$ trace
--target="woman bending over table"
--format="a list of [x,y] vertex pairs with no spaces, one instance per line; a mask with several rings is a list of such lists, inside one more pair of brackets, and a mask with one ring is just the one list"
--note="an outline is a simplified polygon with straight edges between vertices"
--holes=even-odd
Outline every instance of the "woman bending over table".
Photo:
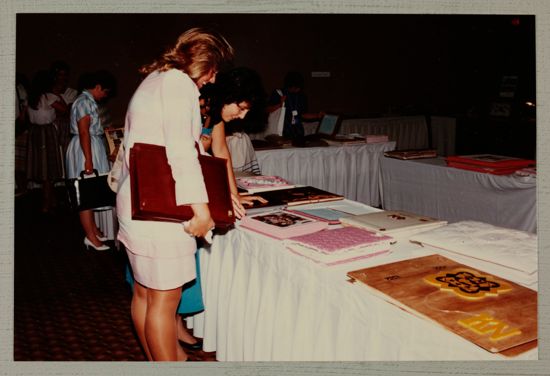
[[[201,120],[199,108],[199,90],[204,84],[215,81],[218,70],[233,58],[233,49],[220,34],[200,28],[193,28],[181,34],[175,45],[152,63],[143,67],[140,71],[147,75],[135,92],[129,104],[125,120],[124,161],[117,199],[117,212],[120,226],[118,238],[125,246],[135,279],[131,310],[132,319],[142,346],[149,360],[186,360],[187,356],[183,349],[177,345],[176,324],[176,308],[180,300],[182,285],[196,278],[194,255],[197,247],[195,237],[203,237],[214,225],[207,205],[208,199],[195,145],[199,140],[201,129]],[[190,205],[195,214],[186,227],[176,223],[132,220],[129,171],[129,151],[135,142],[164,145],[175,183],[176,201],[178,205]]]

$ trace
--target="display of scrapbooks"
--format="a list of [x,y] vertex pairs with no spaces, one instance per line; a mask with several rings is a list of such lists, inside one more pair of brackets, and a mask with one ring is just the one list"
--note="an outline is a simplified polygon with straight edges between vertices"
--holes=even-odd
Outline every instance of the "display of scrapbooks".
[[406,311],[436,324],[468,340],[490,352],[508,356],[520,354],[537,346],[537,292],[502,278],[451,260],[440,255],[431,255],[348,272],[351,281],[359,282],[368,287],[371,292]]
[[429,158],[433,158],[437,157],[437,151],[434,149],[416,149],[414,150],[398,150],[388,151],[384,152],[384,156],[399,159],[405,160],[418,159]]
[[289,238],[284,241],[285,246],[292,252],[304,257],[316,263],[326,266],[332,266],[339,265],[384,254],[390,252],[390,243],[392,239],[391,236],[381,235],[371,231],[353,227],[344,227],[335,229],[327,229],[313,233]]
[[241,219],[240,224],[241,227],[261,233],[265,235],[279,239],[283,239],[312,233],[327,228],[329,223],[317,221],[310,218],[282,210],[275,210],[267,212],[251,215],[247,215]]
[[537,163],[533,160],[505,156],[490,154],[474,154],[476,155],[453,156],[449,156],[445,158],[448,166],[451,167],[486,173],[497,175],[506,175],[511,174],[520,169],[532,167]]
[[253,176],[248,176],[236,177],[237,187],[247,192],[252,194],[260,192],[282,189],[295,187],[295,185],[280,177],[276,176],[255,175]]
[[382,211],[353,216],[343,217],[340,220],[342,224],[346,225],[359,227],[385,234],[400,238],[420,232],[429,230],[446,225],[447,221],[437,219],[432,217],[419,215],[403,211],[390,211]]

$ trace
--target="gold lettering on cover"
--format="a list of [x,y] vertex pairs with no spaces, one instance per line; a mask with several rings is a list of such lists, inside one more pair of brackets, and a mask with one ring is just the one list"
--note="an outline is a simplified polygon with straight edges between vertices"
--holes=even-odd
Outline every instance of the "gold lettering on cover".
[[479,315],[462,319],[457,321],[458,324],[474,332],[479,335],[486,335],[492,333],[489,338],[492,341],[497,341],[515,335],[521,334],[521,330],[517,328],[514,328],[504,322],[494,318],[490,315],[486,313],[480,313]]

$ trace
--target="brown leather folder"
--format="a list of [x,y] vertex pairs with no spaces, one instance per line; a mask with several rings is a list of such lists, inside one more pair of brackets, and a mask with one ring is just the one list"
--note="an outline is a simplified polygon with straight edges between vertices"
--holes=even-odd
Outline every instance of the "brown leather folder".
[[[175,182],[172,176],[172,171],[167,159],[166,152],[164,146],[140,143],[135,143],[130,150],[130,169],[132,208],[132,219],[139,220],[181,222],[191,219],[194,215],[190,205],[176,205],[175,192]],[[230,192],[226,163],[226,159],[202,155],[198,156],[208,195],[210,212],[217,228],[226,228],[232,225],[235,221]]]

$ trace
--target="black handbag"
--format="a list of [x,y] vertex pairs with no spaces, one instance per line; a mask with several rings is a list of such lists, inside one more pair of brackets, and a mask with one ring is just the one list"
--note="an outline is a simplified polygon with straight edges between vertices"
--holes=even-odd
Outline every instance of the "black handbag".
[[93,175],[85,175],[83,170],[80,174],[80,177],[75,179],[67,179],[66,184],[69,197],[69,201],[74,210],[82,211],[85,210],[113,207],[116,205],[116,193],[113,192],[109,186],[107,181],[108,175],[107,173],[100,175],[97,170],[93,169]]

